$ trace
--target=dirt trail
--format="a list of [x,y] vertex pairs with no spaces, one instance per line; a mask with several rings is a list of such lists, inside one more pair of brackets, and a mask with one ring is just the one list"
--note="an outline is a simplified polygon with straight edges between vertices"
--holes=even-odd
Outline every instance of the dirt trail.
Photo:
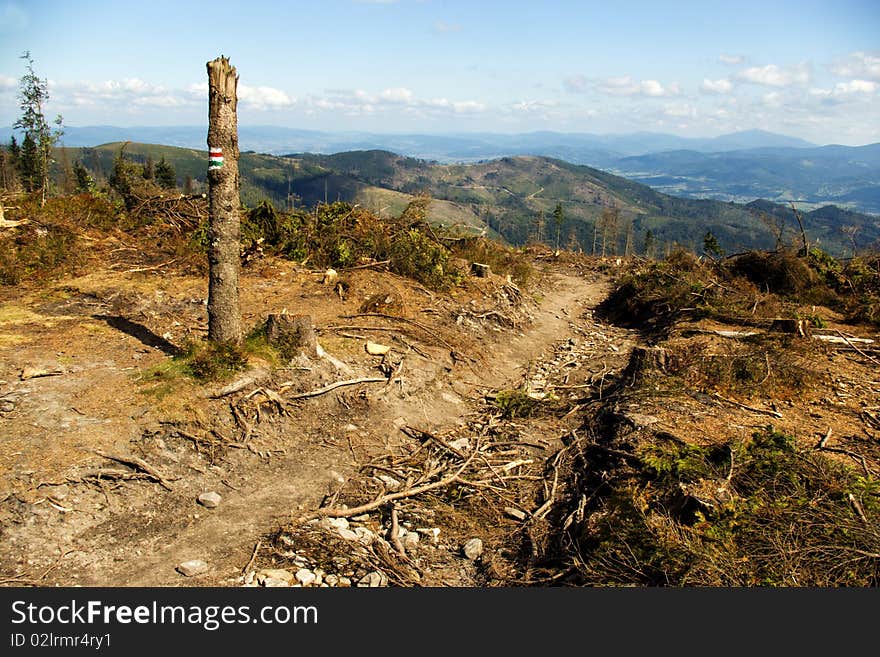
[[[26,495],[8,493],[3,506],[3,544],[0,566],[5,577],[51,584],[162,586],[234,584],[259,537],[306,509],[316,508],[341,480],[356,473],[359,462],[380,447],[400,438],[398,428],[409,423],[435,432],[461,424],[487,391],[517,386],[523,375],[558,343],[573,337],[580,317],[594,307],[607,292],[607,281],[592,274],[562,273],[550,273],[540,290],[545,295],[532,311],[532,322],[520,327],[490,329],[476,339],[481,359],[466,366],[438,358],[407,357],[400,385],[334,397],[329,395],[300,403],[273,439],[280,449],[264,460],[245,450],[233,450],[212,464],[184,440],[153,430],[137,434],[147,426],[157,430],[160,411],[142,402],[132,409],[130,404],[110,419],[96,408],[71,403],[96,387],[95,373],[89,367],[69,368],[63,377],[33,379],[33,383],[47,384],[41,406],[39,385],[33,385],[15,413],[0,420],[21,432],[26,425],[36,425],[29,434],[49,446],[55,433],[69,428],[70,422],[103,416],[117,430],[112,444],[118,453],[138,453],[172,479],[173,493],[146,481],[101,487],[65,484],[61,478]],[[185,580],[173,568],[188,559],[204,559],[212,568],[205,576]],[[119,364],[135,352],[131,335],[124,335],[110,365],[119,380]],[[194,503],[198,494],[212,489],[224,496],[218,508],[208,510]],[[8,379],[33,353],[25,350],[18,359],[7,356],[6,375]],[[345,362],[346,353],[330,336],[321,340]],[[52,416],[41,412],[49,402],[60,408],[76,410]],[[44,340],[64,340],[52,326],[41,328]],[[143,357],[152,363],[163,356],[144,349]],[[347,378],[331,370],[329,379]],[[110,377],[113,388],[121,382]]]

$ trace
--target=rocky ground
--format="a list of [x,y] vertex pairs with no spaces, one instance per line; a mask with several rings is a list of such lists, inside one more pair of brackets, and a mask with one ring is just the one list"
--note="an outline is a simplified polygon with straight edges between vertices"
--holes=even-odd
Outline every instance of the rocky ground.
[[[471,278],[450,294],[436,293],[387,272],[368,269],[342,272],[338,280],[289,262],[261,259],[245,268],[241,303],[246,326],[256,326],[271,313],[308,313],[315,327],[321,355],[301,354],[279,368],[253,355],[249,370],[223,382],[204,384],[179,374],[173,357],[187,339],[205,334],[206,280],[161,267],[105,267],[43,287],[6,289],[0,308],[0,579],[5,585],[242,586],[485,586],[566,582],[577,567],[560,556],[559,544],[590,529],[592,500],[578,482],[615,475],[607,460],[591,458],[597,449],[630,461],[638,448],[664,434],[696,446],[742,438],[770,423],[870,476],[880,469],[878,379],[873,333],[845,325],[823,308],[836,342],[786,337],[784,347],[743,334],[753,328],[707,322],[682,323],[664,339],[597,320],[595,310],[611,289],[614,261],[537,253],[538,282],[521,290],[502,277]],[[754,391],[706,385],[707,363],[757,362],[762,374]],[[789,385],[793,376],[804,376],[803,387]]]
[[[355,499],[373,484],[388,491],[440,478],[451,464],[435,453],[448,451],[435,441],[406,466],[364,468],[376,459],[405,457],[429,435],[446,442],[468,437],[459,453],[475,448],[472,432],[481,433],[507,445],[479,447],[479,458],[504,473],[484,491],[509,485],[503,478],[523,476],[553,451],[569,417],[501,418],[493,393],[524,389],[537,405],[578,395],[588,387],[582,376],[607,377],[629,348],[621,331],[595,324],[589,312],[606,293],[607,279],[579,263],[540,264],[543,279],[534,289],[521,291],[501,277],[473,278],[451,295],[437,294],[384,271],[356,270],[327,285],[323,275],[282,261],[264,261],[246,269],[242,287],[243,319],[251,327],[273,312],[307,312],[313,319],[323,356],[301,356],[274,372],[258,362],[241,379],[254,381],[232,394],[215,397],[222,385],[204,385],[174,373],[172,356],[186,339],[205,333],[205,280],[160,269],[117,272],[113,266],[38,289],[8,291],[0,309],[0,436],[0,517],[3,523],[0,568],[6,584],[71,585],[229,585],[265,581],[263,569],[279,565],[308,581],[304,568],[327,583],[385,582],[389,575],[357,555],[377,536],[388,537],[390,506],[352,519],[326,519],[293,528],[290,521],[334,500]],[[496,508],[500,527],[482,528],[454,514],[455,501],[444,500],[454,517],[452,526],[418,511],[406,497],[396,506],[401,540],[387,543],[395,551],[402,545],[417,577],[429,583],[476,583],[486,580],[474,567],[479,537],[486,551],[497,548],[519,520]],[[339,544],[349,561],[340,567],[331,554],[299,549],[298,532]],[[359,378],[383,379],[296,399],[296,395]],[[365,352],[367,341],[392,348],[382,357]]]

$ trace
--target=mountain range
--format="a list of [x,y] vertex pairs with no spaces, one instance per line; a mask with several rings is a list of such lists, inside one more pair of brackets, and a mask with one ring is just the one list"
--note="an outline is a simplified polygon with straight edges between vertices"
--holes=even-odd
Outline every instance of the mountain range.
[[[439,135],[414,134],[332,133],[271,126],[242,126],[238,129],[242,150],[278,155],[297,153],[332,154],[351,151],[385,150],[409,157],[445,163],[473,163],[517,155],[542,156],[602,169],[644,183],[660,191],[680,196],[747,203],[760,198],[782,203],[795,200],[803,207],[814,209],[830,203],[860,212],[880,214],[880,143],[856,147],[834,145],[818,146],[800,139],[758,130],[746,131],[710,138],[689,138],[650,132],[602,135],[583,133],[534,132],[519,134],[469,133]],[[204,150],[206,129],[198,126],[133,127],[94,126],[65,128],[64,145],[78,147],[125,141],[159,144]],[[0,129],[0,137],[7,141],[12,129]]]
[[[416,195],[427,194],[432,198],[430,217],[436,223],[473,232],[490,232],[518,245],[533,239],[592,252],[639,253],[666,248],[678,243],[700,251],[707,231],[712,233],[727,252],[751,248],[767,248],[794,242],[797,223],[790,207],[766,201],[743,204],[705,199],[690,199],[665,194],[637,182],[595,168],[546,157],[518,156],[467,164],[444,164],[379,150],[367,150],[323,155],[310,153],[281,156],[244,152],[240,158],[243,203],[252,207],[266,198],[282,208],[310,207],[319,202],[344,201],[363,205],[381,213],[399,214]],[[868,246],[880,238],[880,222],[876,217],[830,206],[801,212],[810,241],[837,256]],[[197,191],[204,189],[207,154],[204,150],[131,143],[125,149],[126,156],[136,161],[165,159],[175,167],[179,181],[190,176]],[[115,143],[93,148],[68,149],[67,158],[80,161],[99,176],[107,177],[123,144]],[[553,215],[558,205],[563,213],[558,226]],[[843,231],[855,226],[852,236]]]

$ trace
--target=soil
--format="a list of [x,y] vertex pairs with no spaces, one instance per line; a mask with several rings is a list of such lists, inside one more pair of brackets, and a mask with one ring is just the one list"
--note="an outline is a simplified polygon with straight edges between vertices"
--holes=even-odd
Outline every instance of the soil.
[[[203,384],[168,370],[185,341],[206,333],[206,280],[169,271],[117,272],[108,267],[43,288],[10,292],[0,307],[0,463],[1,577],[7,584],[160,586],[236,584],[258,541],[303,512],[317,508],[339,483],[358,476],[359,465],[409,439],[399,430],[406,425],[437,434],[463,427],[493,391],[520,387],[525,375],[556,357],[555,348],[583,339],[583,318],[607,294],[607,278],[578,264],[541,265],[541,281],[526,293],[501,277],[473,278],[450,295],[434,293],[388,272],[363,270],[341,274],[340,285],[324,284],[324,275],[284,261],[264,260],[247,267],[242,278],[242,314],[246,326],[255,326],[270,313],[295,312],[310,314],[326,357],[311,359],[301,356],[260,381],[265,388],[281,387],[288,393],[314,390],[335,381],[380,376],[392,364],[396,371],[392,384],[358,384],[288,404],[282,413],[261,405],[261,418],[245,448],[230,448],[236,427],[229,403],[255,390],[256,384],[218,400],[210,398],[223,384]],[[188,559],[203,559],[211,565],[208,573],[187,580],[174,567]],[[97,454],[139,459],[161,474],[168,489],[127,464]],[[371,356],[363,349],[366,339],[393,347],[386,358]],[[196,503],[199,493],[217,491],[223,500],[211,510]],[[601,332],[591,338],[597,350],[612,355],[610,338]],[[94,477],[101,468],[137,478]],[[252,369],[265,373],[269,365],[252,358]]]
[[[649,385],[624,380],[632,349],[647,342],[638,332],[598,322],[592,312],[609,292],[617,263],[545,252],[535,257],[538,281],[522,291],[502,277],[472,278],[449,294],[436,293],[387,272],[368,268],[340,273],[339,280],[286,261],[262,259],[249,263],[241,276],[243,324],[255,328],[272,312],[310,315],[323,356],[301,355],[279,366],[253,355],[249,370],[221,382],[201,383],[177,371],[174,358],[187,341],[205,335],[207,279],[160,267],[125,272],[111,262],[42,287],[5,289],[0,309],[0,579],[5,585],[172,586],[253,586],[260,568],[309,569],[357,580],[381,569],[394,584],[477,586],[554,582],[557,574],[529,570],[529,553],[540,543],[538,516],[555,495],[553,456],[606,405],[633,429],[632,440],[662,431],[697,445],[743,438],[771,423],[810,447],[829,434],[830,457],[876,474],[880,467],[880,389],[874,351],[861,353],[850,344],[818,345],[791,338],[784,363],[763,355],[760,394],[703,387],[685,371],[652,373],[666,378],[662,395],[652,395]],[[384,553],[391,523],[388,505],[351,519],[351,527],[387,537],[371,549],[338,539],[338,526],[302,518],[321,508],[361,505],[389,492],[379,475],[396,463],[455,467],[447,445],[455,439],[483,440],[492,439],[492,478],[467,494],[455,489],[422,500],[402,499],[398,508],[400,525],[422,539],[399,560]],[[700,353],[704,359],[735,352],[743,338],[724,333],[755,329],[704,322],[681,323],[660,346],[673,354]],[[810,308],[828,322],[827,332],[877,340],[877,333],[843,324],[830,310]],[[513,389],[542,409],[536,413],[504,414],[502,400]],[[206,573],[186,578],[175,567],[193,558],[208,562]],[[360,378],[385,378],[297,398],[331,384]],[[475,537],[482,541],[483,556],[468,559],[461,548]],[[223,497],[216,509],[199,505],[198,496],[211,490]],[[787,368],[811,374],[804,387],[792,387]],[[384,357],[367,354],[367,341],[391,347]],[[632,393],[607,397],[610,387],[631,386]],[[220,395],[225,384],[244,383],[236,392]]]

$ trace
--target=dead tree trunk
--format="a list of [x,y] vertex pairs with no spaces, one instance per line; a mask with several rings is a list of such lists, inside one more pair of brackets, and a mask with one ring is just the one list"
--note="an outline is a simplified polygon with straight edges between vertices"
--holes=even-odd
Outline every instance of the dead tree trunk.
[[803,255],[805,257],[809,254],[808,243],[807,238],[802,219],[800,214],[797,210],[795,206],[793,201],[790,202],[794,214],[800,229],[802,239],[802,243]]
[[207,140],[210,154],[208,171],[210,224],[209,229],[210,241],[208,255],[209,262],[208,339],[217,343],[239,343],[242,335],[239,299],[240,245],[240,206],[238,161],[239,157],[237,130],[237,71],[224,56],[207,63],[209,82],[209,124]]

